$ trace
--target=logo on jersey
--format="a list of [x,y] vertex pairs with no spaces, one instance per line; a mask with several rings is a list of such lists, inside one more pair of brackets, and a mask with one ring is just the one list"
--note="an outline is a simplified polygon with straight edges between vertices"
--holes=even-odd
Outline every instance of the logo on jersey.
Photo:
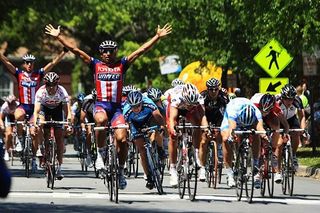
[[120,80],[121,75],[119,74],[102,73],[101,73],[98,73],[97,78],[97,80],[104,81],[116,81]]
[[37,82],[33,81],[28,82],[26,81],[22,81],[21,84],[21,86],[26,87],[36,87],[37,86]]
[[112,68],[108,67],[99,66],[97,71],[100,72],[115,73],[119,73],[121,71],[120,67],[116,67]]

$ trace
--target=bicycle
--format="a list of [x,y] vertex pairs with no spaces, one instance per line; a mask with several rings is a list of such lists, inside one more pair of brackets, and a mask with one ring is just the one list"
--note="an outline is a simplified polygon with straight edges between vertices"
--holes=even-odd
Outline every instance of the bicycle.
[[263,196],[265,195],[266,188],[268,188],[268,193],[271,198],[273,197],[274,189],[274,176],[272,160],[273,161],[272,140],[272,133],[277,132],[282,132],[282,130],[275,130],[267,129],[266,132],[267,137],[268,136],[269,140],[261,140],[261,144],[260,151],[261,149],[260,160],[260,165],[261,163],[260,170],[260,174],[262,179],[261,182],[260,194]]
[[128,144],[128,155],[126,163],[126,174],[129,178],[132,174],[135,177],[137,177],[138,173],[138,167],[137,156],[138,156],[136,147],[132,141],[129,141]]
[[46,125],[50,127],[50,134],[49,138],[45,141],[45,145],[46,149],[45,154],[45,172],[46,176],[47,188],[51,188],[53,191],[54,187],[54,183],[56,178],[56,174],[59,164],[57,158],[57,147],[54,132],[54,128],[58,126],[59,125],[70,125],[70,122],[49,120],[51,121],[39,121],[36,123]]
[[119,129],[128,129],[128,125],[110,126],[110,124],[107,126],[98,127],[94,127],[94,131],[99,131],[106,130],[107,134],[107,146],[106,155],[104,160],[104,164],[105,168],[102,172],[104,173],[103,177],[104,181],[104,183],[107,187],[109,196],[109,200],[118,203],[119,180],[119,165],[117,153],[116,148],[114,142],[114,130]]
[[80,161],[81,171],[85,171],[86,172],[88,171],[88,167],[85,162],[87,157],[87,152],[86,135],[86,130],[81,128],[80,126],[75,126],[74,128],[76,133],[76,137],[78,137],[78,149],[79,153],[78,158]]
[[246,196],[248,203],[252,203],[253,196],[254,192],[254,175],[258,172],[255,167],[253,157],[252,148],[251,146],[252,140],[249,136],[256,134],[266,134],[266,131],[246,130],[233,130],[233,133],[237,135],[243,135],[237,150],[236,159],[233,170],[234,172],[234,176],[236,184],[236,188],[237,200],[239,201],[241,200],[244,187],[245,187]]
[[[291,140],[288,140],[284,145],[282,151],[282,155],[281,172],[283,177],[282,186],[282,191],[284,195],[288,193],[291,197],[293,194],[294,182],[295,168],[293,162],[293,152],[291,142]],[[306,131],[303,129],[289,129],[289,132],[301,132]]]
[[163,159],[160,159],[160,157],[158,153],[158,149],[157,144],[156,142],[151,143],[149,139],[149,136],[152,132],[160,130],[160,126],[150,126],[152,127],[148,127],[141,129],[141,133],[143,133],[144,139],[144,146],[146,150],[147,161],[149,173],[151,175],[153,183],[156,187],[159,195],[163,195],[163,186],[162,188],[163,174],[164,168]]
[[195,200],[197,189],[197,178],[198,174],[199,166],[196,161],[196,151],[193,145],[192,136],[192,130],[198,128],[202,129],[204,128],[208,128],[208,126],[197,126],[186,124],[185,119],[183,119],[182,124],[175,127],[178,132],[178,159],[177,163],[178,183],[178,190],[180,198],[183,199],[185,193],[186,187],[186,183],[188,187],[189,200],[193,201]]
[[[206,159],[206,167],[205,165],[206,173],[206,179],[208,187],[211,188],[211,184],[215,190],[217,183],[221,183],[222,170],[223,166],[222,151],[222,144],[218,144],[214,135],[209,142],[208,147]],[[209,126],[210,131],[214,134],[211,135],[217,134],[221,131],[219,127]]]

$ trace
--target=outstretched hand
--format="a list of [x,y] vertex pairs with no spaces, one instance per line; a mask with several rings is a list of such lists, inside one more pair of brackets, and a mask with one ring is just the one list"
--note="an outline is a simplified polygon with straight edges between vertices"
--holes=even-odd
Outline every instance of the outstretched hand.
[[45,33],[52,36],[57,37],[60,33],[60,27],[59,25],[57,29],[55,29],[51,24],[47,24],[49,25],[46,25],[45,29]]
[[157,34],[160,38],[165,36],[171,33],[172,31],[172,27],[171,25],[167,23],[162,29],[160,26],[161,25],[158,25],[157,32]]

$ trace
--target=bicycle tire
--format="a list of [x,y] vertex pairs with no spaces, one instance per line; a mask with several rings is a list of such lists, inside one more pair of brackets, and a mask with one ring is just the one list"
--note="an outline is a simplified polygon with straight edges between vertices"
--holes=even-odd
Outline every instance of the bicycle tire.
[[287,171],[286,173],[287,169],[287,165],[286,152],[287,152],[285,146],[284,147],[282,153],[281,171],[283,179],[281,185],[281,187],[283,195],[286,195],[287,191]]
[[240,201],[242,197],[243,193],[243,188],[245,176],[244,175],[244,159],[242,153],[242,147],[239,147],[239,149],[237,153],[235,162],[233,172],[234,170],[234,176],[236,184],[235,190],[236,189],[237,200]]
[[24,156],[25,166],[25,175],[28,179],[30,176],[30,146],[29,148],[30,144],[29,138],[26,138],[25,143],[25,148],[23,152]]
[[184,159],[183,154],[182,147],[183,146],[179,145],[178,150],[177,156],[178,156],[177,166],[178,182],[178,190],[180,199],[184,199],[183,198],[185,194],[186,187],[187,173],[187,168],[186,159]]
[[111,148],[112,160],[112,168],[114,168],[110,171],[112,171],[113,181],[113,196],[115,203],[118,203],[119,184],[119,176],[118,163],[118,159],[116,150],[114,146]]
[[[159,195],[162,195],[163,193],[163,189],[162,184],[163,176],[161,176],[161,160],[159,157],[157,150],[157,145],[153,146],[154,153],[152,155],[149,149],[150,159],[152,161],[148,162],[150,163],[150,168],[152,173],[153,181],[157,189]],[[154,144],[156,144],[155,142]]]
[[219,164],[218,149],[218,145],[216,141],[214,143],[214,156],[213,154],[214,160],[214,173],[213,180],[214,178],[213,183],[213,188],[216,189],[217,185],[217,183],[221,184],[222,167],[221,161]]
[[214,147],[213,147],[214,145],[210,142],[208,145],[206,160],[206,164],[205,168],[206,174],[206,180],[208,188],[212,187],[211,186],[211,184],[214,188],[214,170],[214,156],[213,152]]
[[55,154],[56,156],[55,143],[53,139],[51,142],[51,160],[52,158],[51,163],[51,187],[49,187],[53,190],[54,189],[55,177],[56,170],[55,166],[56,162],[56,158]]
[[270,147],[269,146],[268,162],[268,180],[267,178],[268,182],[267,181],[268,185],[268,193],[270,198],[272,198],[274,193],[274,174],[272,170],[273,170],[272,160],[273,156],[272,148]]
[[189,199],[192,201],[194,201],[196,196],[197,189],[198,171],[198,166],[196,162],[196,154],[195,150],[193,146],[191,146],[188,151],[189,158],[188,167],[188,180],[187,178],[188,185],[188,189]]
[[139,157],[140,159],[138,149],[136,149],[135,160],[135,168],[136,166],[134,173],[134,177],[137,178],[139,173],[138,171],[139,167],[138,164],[139,166]]
[[246,172],[245,185],[246,195],[248,203],[252,203],[253,196],[254,192],[254,162],[252,153],[252,149],[249,145],[248,150],[248,154],[245,159],[246,163]]
[[294,182],[295,169],[293,163],[293,155],[292,148],[290,145],[288,148],[288,152],[287,169],[287,181],[288,187],[287,185],[288,190],[288,194],[291,196],[293,196]]

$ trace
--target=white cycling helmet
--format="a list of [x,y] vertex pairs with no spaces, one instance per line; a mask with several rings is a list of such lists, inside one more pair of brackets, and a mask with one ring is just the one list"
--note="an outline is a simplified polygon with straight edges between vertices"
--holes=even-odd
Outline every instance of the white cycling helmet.
[[31,62],[35,61],[36,58],[34,58],[36,57],[31,54],[27,54],[25,55],[21,58],[25,61]]
[[185,100],[188,104],[194,105],[199,103],[198,100],[199,102],[200,95],[198,90],[196,86],[192,84],[188,83],[188,84],[183,85],[182,95]]
[[117,49],[118,46],[116,42],[111,40],[105,40],[107,41],[103,41],[99,46],[99,51],[102,52],[106,49]]

